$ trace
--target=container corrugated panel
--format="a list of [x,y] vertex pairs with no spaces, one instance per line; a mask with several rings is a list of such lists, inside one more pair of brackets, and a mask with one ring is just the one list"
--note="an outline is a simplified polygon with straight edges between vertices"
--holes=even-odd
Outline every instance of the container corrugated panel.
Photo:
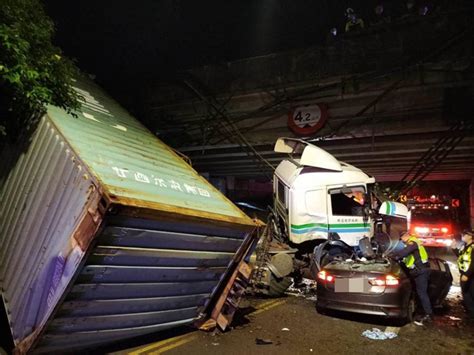
[[51,322],[36,351],[40,353],[47,353],[63,349],[67,345],[68,349],[74,350],[148,333],[193,322],[198,318],[203,308],[226,271],[242,241],[243,234],[222,235],[222,231],[210,226],[195,228],[199,233],[181,232],[192,225],[173,224],[172,230],[162,230],[166,225],[153,223],[138,228],[124,217],[119,225],[106,219],[108,225],[97,239],[97,243],[80,273],[71,291]]
[[99,194],[90,175],[49,120],[43,118],[29,148],[21,157],[3,187],[0,197],[0,278],[3,299],[9,318],[15,343],[22,340],[40,325],[44,323],[70,280],[84,254],[85,246],[78,243],[74,237],[75,232],[89,212],[97,208]]
[[174,212],[199,216],[208,216],[212,215],[212,219],[220,219],[237,223],[249,224],[248,218],[216,189],[200,176],[180,157],[131,116],[92,82],[79,79],[76,83],[76,89],[85,99],[82,109],[75,119],[71,119],[65,111],[54,106],[48,110],[48,114],[76,152],[100,181],[102,186],[114,202]]
[[74,117],[55,107],[49,107],[27,151],[10,174],[0,193],[0,273],[3,299],[9,319],[17,351],[24,352],[36,345],[38,351],[81,348],[194,322],[224,277],[238,250],[253,229],[253,222],[199,175],[177,155],[148,131],[93,83],[81,79],[76,82],[76,88],[84,98],[82,108]]

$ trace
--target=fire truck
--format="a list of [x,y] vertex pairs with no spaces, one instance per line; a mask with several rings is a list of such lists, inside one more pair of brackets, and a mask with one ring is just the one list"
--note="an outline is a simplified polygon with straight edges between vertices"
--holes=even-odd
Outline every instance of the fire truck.
[[408,207],[410,211],[408,218],[408,225],[410,232],[417,236],[425,246],[434,247],[450,247],[453,242],[454,236],[454,227],[451,203],[449,199],[445,199],[435,195],[427,197],[421,196],[416,196],[408,201]]

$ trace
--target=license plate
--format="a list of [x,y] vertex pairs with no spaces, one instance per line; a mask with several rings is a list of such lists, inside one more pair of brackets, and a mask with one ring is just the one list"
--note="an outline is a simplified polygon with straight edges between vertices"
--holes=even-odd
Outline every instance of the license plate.
[[363,278],[342,278],[340,279],[336,278],[335,281],[335,292],[356,292],[363,293],[365,290],[364,286],[365,284],[365,279]]

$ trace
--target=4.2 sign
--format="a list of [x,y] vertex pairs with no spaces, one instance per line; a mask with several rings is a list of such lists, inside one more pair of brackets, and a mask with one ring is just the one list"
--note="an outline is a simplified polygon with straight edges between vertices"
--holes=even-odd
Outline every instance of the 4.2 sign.
[[288,125],[291,130],[295,133],[299,135],[311,135],[317,132],[321,128],[323,127],[327,119],[327,109],[326,105],[322,104],[316,104],[314,105],[302,106],[294,108],[295,109],[291,110],[288,116]]

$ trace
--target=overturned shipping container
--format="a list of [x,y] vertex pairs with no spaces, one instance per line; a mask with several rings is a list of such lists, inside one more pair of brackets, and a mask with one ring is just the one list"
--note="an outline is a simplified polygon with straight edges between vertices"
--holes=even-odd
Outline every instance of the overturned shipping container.
[[194,322],[222,284],[232,265],[238,262],[254,228],[253,222],[169,148],[159,140],[93,83],[81,78],[74,85],[84,100],[76,118],[58,107],[50,107],[40,123],[28,149],[20,158],[0,192],[0,280],[2,295],[16,349],[20,353],[29,351],[48,353],[59,350],[77,350]]

